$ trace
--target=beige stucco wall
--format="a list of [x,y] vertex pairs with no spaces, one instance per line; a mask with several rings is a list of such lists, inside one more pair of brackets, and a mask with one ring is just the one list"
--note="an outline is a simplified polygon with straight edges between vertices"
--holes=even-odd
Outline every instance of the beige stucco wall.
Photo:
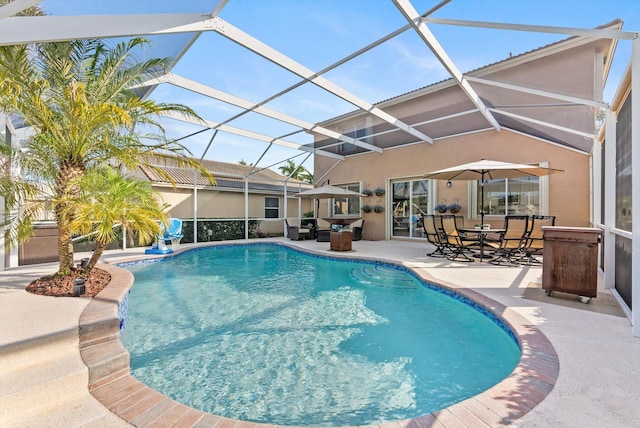
[[[197,212],[198,218],[206,219],[223,218],[244,218],[245,211],[244,192],[239,192],[212,190],[199,190],[197,195],[198,205]],[[249,218],[263,219],[265,215],[265,197],[278,197],[280,202],[280,220],[272,219],[261,221],[259,230],[264,233],[271,234],[283,233],[284,214],[283,196],[266,193],[249,193],[248,214]],[[193,189],[177,188],[157,188],[164,202],[170,205],[169,212],[171,216],[184,219],[193,218],[193,208],[194,202]],[[288,202],[287,211],[287,217],[298,217],[299,204],[302,214],[313,209],[312,201],[291,197]]]
[[[411,179],[420,178],[428,172],[482,159],[487,159],[521,163],[548,162],[548,167],[562,169],[566,172],[549,176],[549,214],[557,216],[557,225],[570,226],[590,226],[590,190],[589,155],[505,130],[498,132],[491,130],[437,141],[433,144],[424,143],[388,150],[381,154],[373,153],[349,157],[339,163],[324,179],[330,179],[332,185],[361,182],[364,188],[373,189],[386,186],[389,179]],[[385,219],[390,218],[390,188],[383,197],[363,198],[363,203],[384,205],[384,213],[362,213],[366,225],[363,230],[363,238],[371,240],[385,240]],[[471,225],[478,220],[468,218],[469,195],[467,182],[454,182],[448,189],[445,182],[438,182],[432,205],[444,198],[450,203],[456,198],[462,206],[461,213]],[[322,176],[337,160],[316,155],[315,160],[315,176]],[[503,224],[503,216],[485,216],[485,222],[497,227]],[[323,203],[321,210],[327,208]]]

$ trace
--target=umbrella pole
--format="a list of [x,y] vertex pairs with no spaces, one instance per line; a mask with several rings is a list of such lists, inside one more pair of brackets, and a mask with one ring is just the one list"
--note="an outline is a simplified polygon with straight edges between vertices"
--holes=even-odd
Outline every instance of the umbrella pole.
[[484,172],[482,172],[481,177],[481,225],[484,225]]

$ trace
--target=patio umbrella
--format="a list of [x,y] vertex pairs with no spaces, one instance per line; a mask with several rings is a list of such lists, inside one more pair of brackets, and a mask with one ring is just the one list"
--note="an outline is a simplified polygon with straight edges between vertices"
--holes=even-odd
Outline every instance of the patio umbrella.
[[353,191],[343,188],[330,185],[326,185],[320,187],[301,192],[293,195],[300,198],[313,199],[313,198],[320,199],[338,198],[359,197],[364,197],[368,195]]
[[316,209],[319,210],[319,199],[341,198],[356,197],[363,197],[367,195],[353,191],[344,188],[333,186],[328,184],[323,186],[304,191],[294,195],[295,196],[300,198],[311,199],[317,199],[316,204],[317,205]]
[[[504,179],[526,177],[540,177],[560,172],[564,172],[564,170],[541,167],[533,165],[512,163],[492,160],[486,160],[482,160],[431,172],[424,175],[424,178],[450,181],[455,180],[479,180],[483,183],[488,180],[497,179]],[[481,222],[484,223],[484,190],[481,196]]]

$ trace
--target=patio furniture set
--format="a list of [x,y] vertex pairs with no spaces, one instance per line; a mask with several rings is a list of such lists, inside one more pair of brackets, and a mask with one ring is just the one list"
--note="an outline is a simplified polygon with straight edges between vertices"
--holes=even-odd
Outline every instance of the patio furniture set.
[[343,217],[341,218],[333,218],[303,219],[302,222],[297,219],[285,219],[287,230],[287,237],[293,240],[301,240],[314,239],[318,242],[330,242],[330,249],[337,251],[351,251],[351,241],[357,241],[362,239],[362,231],[364,223],[364,219],[351,217]]
[[446,258],[453,261],[471,262],[477,257],[481,263],[484,259],[489,259],[489,263],[500,265],[532,265],[541,263],[535,256],[541,254],[543,249],[543,226],[555,226],[555,216],[528,215],[505,215],[504,227],[499,229],[472,228],[465,228],[463,216],[452,215],[424,215],[422,218],[423,228],[428,241],[437,248],[427,256]]

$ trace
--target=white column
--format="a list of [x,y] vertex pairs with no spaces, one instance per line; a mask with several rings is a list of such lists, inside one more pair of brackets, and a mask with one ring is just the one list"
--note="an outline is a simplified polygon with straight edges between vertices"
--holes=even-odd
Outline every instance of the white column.
[[249,200],[248,183],[248,179],[245,175],[244,182],[244,211],[245,233],[245,239],[249,239],[249,223],[248,218],[249,214],[248,210]]
[[194,167],[194,176],[193,199],[193,244],[197,243],[197,225],[198,209],[197,211],[198,202],[197,198],[198,194],[197,189],[197,184],[198,172]]
[[640,120],[633,120],[640,118],[640,38],[637,34],[636,37],[632,42],[631,75],[632,99],[631,97],[632,119],[631,129],[632,165],[632,326],[632,332],[634,336],[640,337],[640,269],[639,265],[640,261],[640,186],[637,185],[640,183]]
[[616,235],[611,231],[615,226],[615,217],[616,197],[615,193],[616,167],[616,137],[617,115],[609,110],[607,110],[606,115],[605,154],[604,183],[604,217],[602,220],[604,227],[604,266],[605,270],[604,281],[605,288],[612,289],[615,285],[615,245]]

